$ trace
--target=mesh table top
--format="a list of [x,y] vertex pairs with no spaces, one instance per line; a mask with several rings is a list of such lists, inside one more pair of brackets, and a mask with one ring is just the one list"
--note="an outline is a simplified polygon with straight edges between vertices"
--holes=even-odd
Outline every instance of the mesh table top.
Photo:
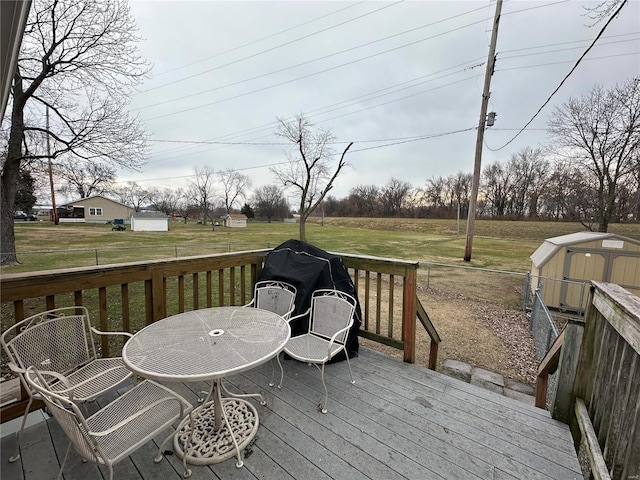
[[124,363],[134,372],[144,377],[162,381],[199,381],[220,378],[247,370],[276,356],[283,348],[290,336],[290,325],[280,316],[271,312],[255,308],[229,307],[217,307],[191,311],[171,316],[156,322],[139,331],[125,344],[122,353]]

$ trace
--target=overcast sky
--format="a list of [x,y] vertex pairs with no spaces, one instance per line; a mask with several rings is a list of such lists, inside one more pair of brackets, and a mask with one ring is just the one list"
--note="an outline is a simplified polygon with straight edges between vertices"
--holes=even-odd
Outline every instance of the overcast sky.
[[[131,0],[131,10],[144,40],[139,47],[142,55],[153,64],[152,77],[131,100],[131,111],[141,117],[150,135],[151,155],[141,173],[118,171],[119,181],[135,181],[145,187],[187,186],[196,167],[208,165],[217,170],[236,169],[252,178],[253,188],[276,182],[268,166],[285,160],[283,140],[274,135],[276,118],[288,118],[302,113],[337,137],[339,151],[351,141],[355,142],[347,157],[351,166],[337,179],[332,195],[343,199],[355,185],[373,184],[382,186],[394,177],[420,187],[430,178],[472,171],[484,76],[496,1],[294,2],[137,1]],[[545,109],[519,138],[500,150],[539,109],[604,26],[604,20],[594,26],[585,9],[601,2],[504,1],[497,40],[497,62],[491,84],[489,110],[497,113],[496,125],[486,131],[482,165],[505,160],[525,147],[537,147],[546,143],[546,122],[554,106],[587,93],[597,83],[609,88],[640,74],[640,1],[629,2]]]

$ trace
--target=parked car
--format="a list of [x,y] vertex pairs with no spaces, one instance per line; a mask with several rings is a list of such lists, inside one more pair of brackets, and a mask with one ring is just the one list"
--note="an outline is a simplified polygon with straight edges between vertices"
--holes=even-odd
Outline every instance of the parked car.
[[38,220],[37,216],[31,214],[27,214],[24,212],[20,211],[16,211],[15,213],[14,211],[14,221],[18,220],[19,221],[36,221]]

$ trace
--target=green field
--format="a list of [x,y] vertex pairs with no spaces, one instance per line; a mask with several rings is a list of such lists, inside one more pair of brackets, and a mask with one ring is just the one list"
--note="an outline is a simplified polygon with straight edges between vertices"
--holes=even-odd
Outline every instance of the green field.
[[[279,222],[275,223],[250,222],[247,227],[234,229],[217,226],[213,232],[211,226],[179,222],[170,222],[170,232],[114,232],[107,224],[63,224],[56,226],[49,222],[28,222],[15,224],[16,248],[20,265],[2,268],[2,273],[33,271],[178,257],[273,247],[290,238],[298,238],[298,225]],[[307,241],[323,249],[346,253],[459,265],[467,265],[462,259],[465,245],[466,223],[453,220],[342,218],[327,218],[323,227],[317,218],[307,225]],[[545,238],[581,231],[585,228],[575,223],[500,221],[478,220],[476,224],[471,266],[526,273],[530,267],[530,256]],[[613,224],[609,232],[640,239],[640,224]]]

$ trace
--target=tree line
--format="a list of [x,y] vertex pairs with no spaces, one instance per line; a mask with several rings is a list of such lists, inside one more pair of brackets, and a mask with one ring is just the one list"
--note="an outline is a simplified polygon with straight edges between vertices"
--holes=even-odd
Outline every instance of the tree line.
[[[587,228],[593,230],[598,228],[598,182],[596,174],[591,170],[582,168],[574,162],[552,157],[540,148],[526,148],[512,155],[507,162],[497,161],[487,165],[482,169],[477,213],[478,217],[492,219],[539,220],[580,222]],[[385,186],[360,185],[351,189],[349,195],[344,198],[329,197],[325,200],[322,213],[327,216],[443,218],[467,218],[472,178],[472,173],[459,172],[453,175],[433,177],[422,186],[413,186],[409,183],[393,178]],[[625,176],[619,181],[613,200],[608,223],[631,222],[640,221],[640,169]]]

